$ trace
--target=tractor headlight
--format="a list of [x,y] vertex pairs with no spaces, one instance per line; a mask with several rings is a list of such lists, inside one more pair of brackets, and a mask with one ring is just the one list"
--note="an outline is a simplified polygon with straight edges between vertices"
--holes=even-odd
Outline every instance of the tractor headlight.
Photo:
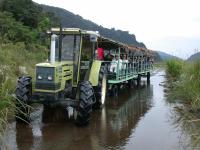
[[53,77],[50,75],[48,75],[47,79],[49,80],[53,80]]
[[37,78],[38,80],[42,80],[42,76],[40,75],[38,75]]

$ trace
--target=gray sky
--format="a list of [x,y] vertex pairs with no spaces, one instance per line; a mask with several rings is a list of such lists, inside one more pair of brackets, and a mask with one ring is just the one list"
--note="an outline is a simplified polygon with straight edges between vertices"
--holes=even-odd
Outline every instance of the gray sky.
[[186,58],[195,52],[200,51],[200,0],[122,0],[78,0],[32,0],[38,3],[43,4],[64,8],[65,9],[81,16],[107,28],[112,28],[124,30],[129,32],[135,34],[138,41],[144,42],[147,48],[155,50],[164,51],[177,56],[184,58]]

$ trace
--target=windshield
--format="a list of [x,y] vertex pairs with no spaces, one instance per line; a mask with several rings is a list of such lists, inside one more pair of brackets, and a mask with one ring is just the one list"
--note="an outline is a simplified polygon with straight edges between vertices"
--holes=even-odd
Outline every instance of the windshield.
[[[62,38],[62,45],[61,56],[61,60],[64,61],[73,60],[73,56],[74,52],[78,51],[79,50],[80,42],[80,35],[63,35]],[[55,57],[57,62],[59,59],[59,35],[58,38],[56,40],[56,55]]]

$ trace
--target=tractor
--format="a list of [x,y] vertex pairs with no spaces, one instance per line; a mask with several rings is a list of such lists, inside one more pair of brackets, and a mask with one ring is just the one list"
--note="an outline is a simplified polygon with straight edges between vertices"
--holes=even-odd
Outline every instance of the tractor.
[[107,70],[105,64],[100,60],[96,59],[96,50],[98,46],[98,39],[100,36],[98,32],[94,31],[89,31],[83,30],[76,28],[53,28],[48,32],[51,38],[50,53],[48,61],[41,63],[36,64],[35,71],[35,79],[29,76],[22,76],[18,78],[17,85],[15,93],[17,99],[16,104],[17,108],[16,113],[17,118],[24,119],[22,120],[28,121],[30,117],[29,105],[33,103],[40,103],[46,106],[59,104],[63,104],[67,111],[69,118],[74,118],[76,123],[80,125],[84,125],[88,124],[90,119],[91,113],[94,108],[101,108],[105,103],[107,80]]

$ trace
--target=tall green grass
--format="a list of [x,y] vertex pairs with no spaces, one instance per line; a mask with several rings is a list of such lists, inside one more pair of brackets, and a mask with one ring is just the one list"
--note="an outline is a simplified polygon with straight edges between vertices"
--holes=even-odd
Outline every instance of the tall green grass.
[[[0,45],[0,140],[2,140],[2,136],[8,120],[8,117],[13,118],[14,114],[15,106],[14,97],[12,96],[15,90],[16,85],[18,77],[26,73],[34,77],[35,68],[35,64],[39,62],[45,61],[47,57],[47,50],[45,47],[38,45],[32,45],[27,51],[25,44],[22,42],[19,43],[2,45]],[[20,67],[21,67],[25,68],[25,72],[20,71]]]
[[168,80],[172,82],[168,82],[170,89],[168,94],[169,94],[170,99],[174,99],[174,101],[176,101],[180,102],[180,99],[184,104],[184,105],[177,107],[175,112],[173,115],[177,122],[175,123],[177,124],[182,128],[185,133],[191,135],[191,139],[190,137],[192,149],[199,149],[200,145],[200,113],[200,60],[192,63],[173,60],[174,61],[171,61],[167,62],[167,68],[166,68],[168,76],[168,79],[174,79],[172,80]]
[[183,61],[174,59],[167,61],[166,64],[167,68],[167,72],[170,76],[171,77],[176,80],[177,79],[179,78],[182,72],[183,66]]
[[193,63],[184,63],[179,61],[173,60],[174,61],[167,62],[167,72],[171,77],[176,78],[177,82],[173,89],[173,91],[172,93],[176,98],[184,100],[186,103],[191,104],[191,106],[192,110],[196,111],[200,111],[200,60]]

